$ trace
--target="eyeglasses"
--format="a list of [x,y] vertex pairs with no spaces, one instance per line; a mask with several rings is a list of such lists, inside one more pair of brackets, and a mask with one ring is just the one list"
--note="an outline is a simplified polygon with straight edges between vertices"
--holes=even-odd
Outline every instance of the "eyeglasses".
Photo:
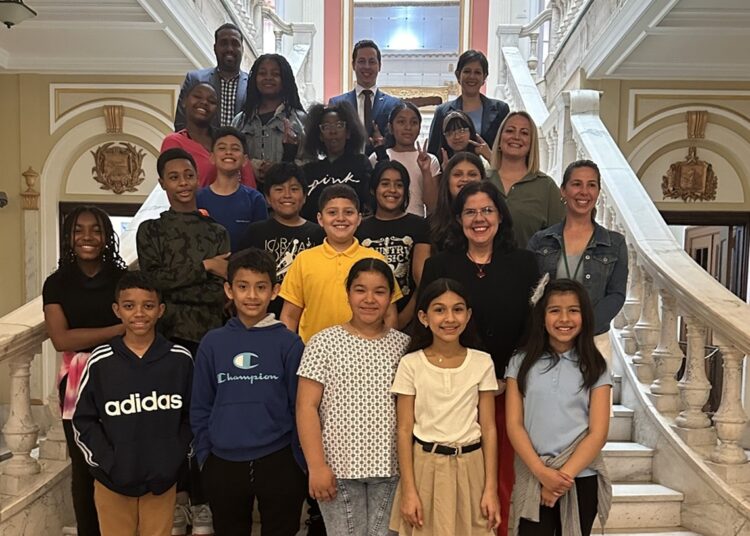
[[495,207],[491,206],[486,206],[479,209],[466,209],[461,212],[462,218],[470,219],[474,219],[480,214],[485,217],[489,217],[497,213],[498,211]]
[[319,128],[320,128],[321,132],[331,132],[344,130],[346,127],[346,121],[338,121],[334,123],[325,123],[321,124]]
[[447,137],[452,137],[461,136],[469,133],[470,129],[467,127],[462,127],[449,131],[447,131],[443,134]]

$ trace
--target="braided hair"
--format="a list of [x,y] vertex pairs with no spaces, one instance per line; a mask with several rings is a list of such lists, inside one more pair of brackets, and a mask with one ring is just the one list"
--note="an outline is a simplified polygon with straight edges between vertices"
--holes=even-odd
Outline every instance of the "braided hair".
[[98,207],[87,205],[82,205],[75,208],[64,220],[60,246],[60,257],[58,263],[58,270],[67,269],[77,264],[77,259],[73,245],[73,240],[76,224],[80,214],[89,213],[95,217],[100,226],[104,239],[101,256],[102,267],[116,271],[127,270],[127,265],[119,253],[119,240],[114,230],[108,214]]

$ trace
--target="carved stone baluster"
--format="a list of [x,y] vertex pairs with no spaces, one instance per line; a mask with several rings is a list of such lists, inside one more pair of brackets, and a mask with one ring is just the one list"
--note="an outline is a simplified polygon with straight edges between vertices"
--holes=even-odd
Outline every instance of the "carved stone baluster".
[[40,459],[64,461],[68,458],[68,454],[66,441],[62,424],[59,396],[56,389],[53,389],[47,400],[49,409],[52,419],[52,423],[46,434],[44,441],[40,441]]
[[705,370],[705,352],[706,326],[699,318],[692,316],[685,316],[687,335],[687,356],[685,373],[678,385],[680,392],[683,409],[675,420],[675,431],[690,445],[698,445],[715,444],[715,431],[711,426],[710,420],[702,410],[709,397],[711,385],[707,378]]
[[640,268],[641,274],[641,283],[642,287],[640,317],[634,327],[635,335],[638,345],[637,351],[632,361],[635,366],[637,378],[643,383],[649,383],[653,381],[654,375],[654,363],[652,354],[657,344],[659,336],[659,324],[657,298],[652,278],[645,268]]
[[537,55],[539,31],[529,34],[530,45],[529,43],[529,56],[527,60],[527,65],[531,74],[534,79],[536,79],[538,72],[537,68],[538,66],[538,59]]
[[627,322],[623,329],[621,335],[623,342],[624,349],[627,354],[634,354],[636,350],[636,341],[634,327],[640,316],[641,302],[641,274],[640,269],[637,265],[637,252],[632,244],[628,244],[629,266],[629,276],[627,293],[625,302],[623,308],[624,315]]
[[722,355],[723,365],[723,373],[722,394],[720,406],[713,418],[719,442],[709,457],[713,462],[724,464],[743,464],[747,462],[747,457],[743,449],[739,444],[748,419],[742,405],[741,397],[742,365],[744,356],[735,346],[719,341],[719,347]]
[[656,373],[656,378],[650,387],[651,396],[649,397],[656,408],[662,413],[677,412],[679,405],[679,393],[678,384],[675,376],[681,365],[684,356],[679,346],[677,336],[677,321],[676,298],[666,289],[659,289],[661,308],[661,328],[658,346],[653,352],[652,356],[655,363]]
[[39,428],[33,419],[31,411],[30,386],[30,367],[35,351],[13,357],[8,360],[10,372],[10,414],[2,430],[5,441],[13,457],[3,465],[0,481],[0,492],[12,495],[18,495],[24,487],[24,481],[30,476],[40,472],[40,465],[30,454],[37,443]]
[[[621,329],[625,328],[627,324],[627,320],[624,313],[624,306],[618,313],[615,317],[613,321],[613,326],[617,329]],[[626,236],[625,228],[621,225],[617,225],[614,210],[613,211],[612,228],[616,230],[625,236]],[[632,276],[632,264],[630,261],[630,254],[629,257],[629,272],[631,278]]]
[[607,197],[605,192],[601,192],[597,200],[595,216],[596,221],[601,225],[606,227],[605,223],[605,215],[607,203]]

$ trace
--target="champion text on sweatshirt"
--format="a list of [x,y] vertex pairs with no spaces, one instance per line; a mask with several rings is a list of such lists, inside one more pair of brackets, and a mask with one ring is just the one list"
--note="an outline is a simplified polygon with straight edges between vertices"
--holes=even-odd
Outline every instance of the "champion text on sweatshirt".
[[128,496],[139,497],[148,493],[161,494],[176,483],[179,469],[186,458],[192,436],[189,424],[190,393],[192,385],[193,362],[189,351],[159,335],[141,359],[130,351],[120,336],[93,351],[82,376],[73,422],[75,439],[94,477],[112,491]]
[[234,316],[225,326],[211,331],[202,340],[197,353],[190,416],[194,439],[193,445],[198,463],[202,466],[210,453],[229,461],[245,461],[257,459],[291,445],[298,463],[302,464],[295,424],[295,408],[297,385],[297,372],[303,350],[303,343],[299,336],[289,330],[269,314],[265,319],[248,329]]

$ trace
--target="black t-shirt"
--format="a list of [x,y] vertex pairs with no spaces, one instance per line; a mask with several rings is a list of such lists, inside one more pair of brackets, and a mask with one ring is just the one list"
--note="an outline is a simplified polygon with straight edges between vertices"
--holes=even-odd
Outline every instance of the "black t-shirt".
[[[100,328],[115,325],[121,322],[115,315],[112,309],[116,285],[124,271],[104,268],[93,277],[89,277],[82,273],[76,264],[58,270],[53,273],[45,280],[42,291],[43,305],[57,304],[61,306],[70,329],[87,328]],[[81,348],[76,351],[90,351],[94,348]]]
[[384,256],[394,273],[404,297],[396,303],[399,311],[405,307],[415,286],[412,274],[412,262],[414,246],[418,244],[430,244],[428,223],[425,219],[413,214],[407,214],[402,217],[394,220],[380,220],[373,216],[362,221],[355,235],[362,245],[376,250]]
[[318,211],[318,203],[321,192],[327,187],[334,184],[346,184],[354,188],[360,200],[361,212],[366,213],[370,210],[369,182],[372,169],[369,159],[364,154],[346,154],[332,161],[327,158],[308,163],[303,167],[307,184],[307,199],[300,215],[310,221],[316,221]]
[[419,292],[423,291],[428,284],[441,277],[449,277],[462,283],[471,300],[472,314],[486,351],[490,353],[494,363],[496,376],[503,379],[508,361],[517,348],[525,331],[530,310],[529,299],[532,289],[539,280],[539,268],[534,254],[527,250],[515,249],[508,252],[494,252],[490,263],[484,266],[484,277],[477,277],[478,268],[467,256],[465,250],[460,251],[448,250],[431,257],[426,261],[420,283]]
[[[300,252],[312,247],[322,244],[325,236],[323,229],[318,225],[307,221],[303,225],[294,227],[283,225],[273,218],[250,224],[239,242],[239,250],[250,247],[254,247],[268,251],[273,255],[277,268],[277,282],[281,283],[292,262]],[[283,299],[277,298],[269,305],[269,311],[279,316],[283,303]]]

